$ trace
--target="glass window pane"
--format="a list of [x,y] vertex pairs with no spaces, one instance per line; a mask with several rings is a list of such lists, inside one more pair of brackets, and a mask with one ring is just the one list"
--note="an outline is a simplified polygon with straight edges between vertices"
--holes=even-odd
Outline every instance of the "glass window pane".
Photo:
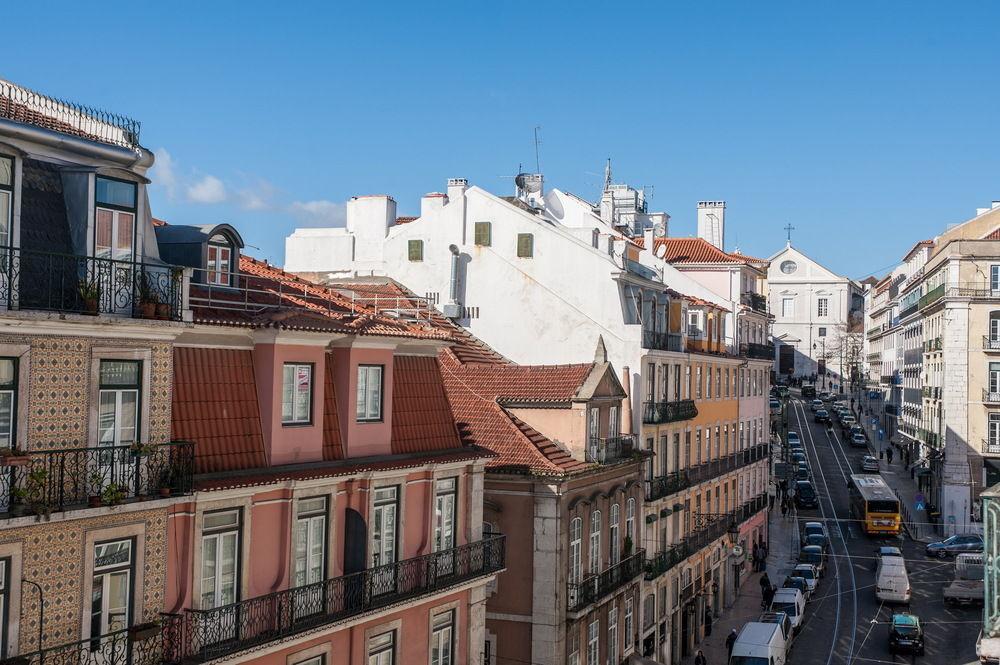
[[0,358],[0,386],[13,386],[15,379],[15,363],[13,359],[9,358]]
[[139,361],[102,360],[100,366],[100,387],[117,386],[138,386],[140,380]]
[[381,367],[369,367],[368,395],[368,417],[374,419],[381,418]]
[[367,402],[366,398],[367,382],[367,368],[359,366],[357,376],[356,409],[356,415],[357,419],[364,419],[366,416],[366,406]]
[[0,191],[0,244],[5,245],[9,245],[9,234],[11,214],[11,196],[10,192],[4,191]]
[[113,211],[98,208],[96,212],[95,256],[99,258],[107,258],[111,256],[112,235],[113,221]]
[[0,446],[10,447],[12,444],[13,420],[13,407],[14,393],[11,391],[2,391],[0,394]]
[[101,391],[99,398],[99,442],[103,445],[114,445],[115,441],[115,429],[116,415],[117,393],[114,391]]
[[96,202],[100,203],[120,206],[134,208],[136,204],[136,183],[123,182],[99,177],[96,180]]
[[13,160],[8,157],[0,157],[0,185],[5,186],[12,186],[13,180]]
[[236,527],[239,523],[239,514],[237,510],[206,514],[204,517],[204,528],[207,529],[229,527]]
[[293,419],[294,381],[294,366],[286,364],[283,368],[283,385],[282,408],[282,420],[288,422]]
[[123,260],[129,260],[132,256],[135,217],[130,213],[116,212],[116,223],[115,242],[113,258]]

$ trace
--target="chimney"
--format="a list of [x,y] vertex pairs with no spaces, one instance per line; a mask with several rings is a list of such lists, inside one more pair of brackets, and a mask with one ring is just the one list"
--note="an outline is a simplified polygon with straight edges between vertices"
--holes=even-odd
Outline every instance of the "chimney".
[[644,250],[648,252],[653,252],[654,248],[655,237],[655,231],[653,227],[646,227],[643,232]]
[[393,198],[387,195],[365,195],[352,197],[347,203],[346,210],[346,227],[348,231],[358,237],[371,238],[384,238],[387,234],[390,227],[396,222],[396,203]]
[[447,198],[449,201],[453,201],[461,199],[468,188],[468,181],[464,178],[449,178],[447,185]]
[[1000,208],[1000,200],[993,200],[991,203],[991,209],[995,209]]
[[421,199],[421,205],[420,216],[424,217],[430,213],[440,210],[448,201],[448,195],[438,192],[432,192],[424,195]]
[[724,221],[726,201],[699,201],[697,205],[697,236],[717,247],[724,250]]

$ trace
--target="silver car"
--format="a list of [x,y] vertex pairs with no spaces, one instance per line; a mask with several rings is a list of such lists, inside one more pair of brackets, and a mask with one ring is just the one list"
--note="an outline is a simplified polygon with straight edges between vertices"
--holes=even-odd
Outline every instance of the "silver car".
[[877,459],[869,454],[863,457],[860,465],[861,471],[876,473],[879,471],[879,464]]

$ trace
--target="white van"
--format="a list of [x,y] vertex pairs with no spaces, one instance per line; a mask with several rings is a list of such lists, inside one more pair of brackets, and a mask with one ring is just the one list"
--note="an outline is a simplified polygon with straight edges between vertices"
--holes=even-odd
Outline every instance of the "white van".
[[775,623],[750,622],[744,625],[734,644],[728,665],[785,665],[786,659],[786,643],[782,633],[781,626]]
[[903,558],[895,556],[884,556],[879,559],[876,572],[875,593],[877,599],[882,602],[909,604],[912,592]]
[[805,603],[805,598],[799,589],[795,588],[783,588],[776,591],[771,607],[771,611],[776,612],[783,612],[788,615],[792,625],[793,633],[799,633],[804,619]]

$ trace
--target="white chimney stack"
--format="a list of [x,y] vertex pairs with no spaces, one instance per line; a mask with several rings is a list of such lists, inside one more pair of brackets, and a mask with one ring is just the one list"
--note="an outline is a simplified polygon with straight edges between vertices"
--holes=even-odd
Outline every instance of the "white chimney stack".
[[440,210],[448,201],[448,195],[438,192],[432,192],[424,195],[421,199],[420,217],[424,217],[431,213]]
[[717,247],[724,250],[724,221],[726,201],[699,201],[697,212],[697,236]]

